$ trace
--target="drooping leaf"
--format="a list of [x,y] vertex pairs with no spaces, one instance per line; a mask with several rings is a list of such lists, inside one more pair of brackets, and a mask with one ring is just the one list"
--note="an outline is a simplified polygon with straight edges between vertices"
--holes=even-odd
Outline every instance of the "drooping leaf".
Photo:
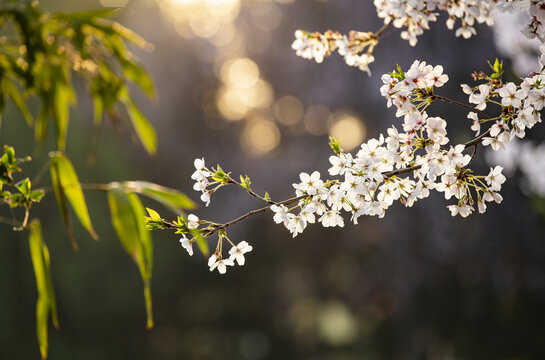
[[101,9],[97,9],[78,12],[66,13],[55,13],[53,17],[65,21],[73,21],[75,20],[83,22],[88,22],[96,18],[101,18],[114,16],[115,14],[119,12],[119,8],[105,8]]
[[208,244],[205,238],[202,236],[200,231],[195,230],[191,230],[192,235],[196,238],[196,242],[199,248],[199,249],[206,259],[209,255],[209,249]]
[[36,306],[36,331],[42,359],[46,359],[48,350],[48,319],[50,313],[55,328],[59,328],[56,302],[51,279],[50,268],[50,258],[48,249],[42,239],[40,222],[37,220],[33,220],[30,226],[29,244],[30,252],[34,270],[38,295]]
[[152,97],[154,93],[154,89],[153,84],[148,74],[142,67],[132,60],[124,60],[120,61],[124,75],[131,81],[138,85],[143,91],[147,96]]
[[57,201],[70,235],[71,232],[66,199],[70,203],[80,222],[94,239],[98,241],[98,236],[93,228],[85,200],[78,177],[69,159],[61,152],[51,153],[51,178]]
[[148,153],[152,155],[155,154],[157,145],[157,140],[154,128],[150,124],[147,119],[128,95],[123,97],[123,101],[126,107],[128,115],[135,130],[141,142]]
[[146,228],[144,207],[135,193],[126,192],[122,184],[118,183],[112,183],[108,194],[108,199],[111,215],[112,224],[123,246],[128,254],[133,258],[139,269],[144,285],[144,296],[146,305],[147,319],[147,328],[153,327],[153,322],[152,307],[150,285],[152,272],[153,245],[150,233]]
[[43,103],[41,108],[36,119],[35,130],[35,139],[39,142],[43,140],[47,134],[49,123],[49,108],[47,103]]
[[127,253],[136,261],[137,257],[137,249],[139,241],[139,233],[137,220],[132,212],[130,202],[127,194],[122,187],[112,184],[111,188],[108,192],[108,200],[111,216],[111,221],[116,233]]
[[55,86],[54,101],[54,114],[56,137],[57,141],[57,145],[60,150],[65,150],[67,128],[68,130],[69,110],[69,104],[73,102],[75,97],[74,98],[73,90],[71,87],[61,83],[59,83]]
[[18,89],[12,81],[8,79],[7,81],[3,81],[3,85],[4,89],[23,116],[25,120],[29,126],[33,126],[34,121],[32,115],[27,107],[25,102],[23,98]]
[[149,50],[153,50],[153,45],[148,42],[143,38],[131,30],[127,28],[116,22],[107,19],[99,18],[95,18],[91,23],[92,26],[102,31],[108,35],[118,35],[130,42],[143,49]]
[[93,98],[94,106],[94,123],[97,128],[101,126],[103,116],[104,108],[104,103],[101,97],[97,95],[96,94]]
[[197,205],[184,194],[177,190],[169,188],[145,181],[128,181],[123,183],[125,188],[133,192],[141,194],[151,198],[159,202],[172,211],[178,215],[182,209],[194,209]]

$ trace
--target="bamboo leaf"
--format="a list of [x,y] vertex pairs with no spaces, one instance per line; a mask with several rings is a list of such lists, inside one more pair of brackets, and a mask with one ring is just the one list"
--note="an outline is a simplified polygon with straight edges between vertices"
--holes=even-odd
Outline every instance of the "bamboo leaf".
[[80,222],[94,239],[98,241],[98,236],[94,230],[91,221],[84,196],[76,173],[70,161],[61,152],[51,153],[51,175],[53,186],[58,203],[64,218],[68,212],[65,198],[70,203]]
[[53,18],[57,18],[61,20],[68,21],[76,21],[74,20],[80,21],[87,22],[95,18],[101,18],[110,17],[114,15],[120,11],[116,8],[104,8],[102,9],[90,10],[78,12],[68,13],[55,13]]
[[29,244],[30,252],[34,270],[38,295],[36,306],[36,331],[42,359],[46,359],[48,350],[48,320],[50,312],[55,327],[59,328],[56,302],[52,285],[50,270],[50,260],[48,248],[43,241],[41,231],[41,226],[39,220],[33,220],[30,226]]
[[34,121],[32,115],[27,107],[25,102],[17,87],[15,85],[11,80],[6,80],[8,81],[3,81],[4,89],[23,116],[28,125],[32,127]]
[[136,248],[138,245],[138,239],[139,237],[137,221],[132,212],[129,199],[123,188],[117,184],[112,184],[111,188],[108,192],[108,202],[110,210],[112,224],[120,241],[128,254],[136,261]]
[[36,120],[35,131],[35,138],[38,142],[43,140],[47,134],[48,129],[49,113],[49,108],[47,104],[48,103],[43,103]]
[[101,97],[97,95],[96,94],[93,98],[94,102],[94,123],[97,128],[101,126],[103,116],[104,108],[104,103]]
[[138,193],[153,199],[159,202],[178,215],[183,209],[194,209],[197,205],[184,194],[177,190],[169,188],[145,181],[128,181],[124,183],[125,188],[133,192]]
[[57,145],[60,150],[64,150],[66,143],[66,136],[68,127],[69,113],[69,105],[74,99],[73,89],[71,87],[61,83],[57,83],[55,87],[53,108],[54,110],[54,115]]
[[147,328],[153,327],[153,321],[151,295],[150,286],[152,271],[153,245],[149,231],[145,227],[145,210],[137,195],[133,193],[127,193],[122,184],[118,183],[113,183],[108,193],[108,199],[111,215],[112,224],[123,246],[128,254],[133,258],[139,269],[144,285],[144,294],[146,306],[147,318]]
[[131,81],[138,85],[143,91],[147,96],[152,97],[154,93],[154,89],[153,84],[147,72],[139,65],[132,60],[124,60],[120,59],[120,61],[124,75]]
[[53,187],[58,206],[70,240],[72,246],[74,251],[78,251],[79,247],[77,241],[73,232],[72,224],[68,208],[66,196],[62,185],[60,181],[60,177],[58,168],[54,165],[52,160],[50,167],[50,173]]
[[152,155],[156,153],[157,141],[156,135],[154,129],[143,114],[138,108],[128,95],[124,97],[123,101],[126,107],[129,117],[134,128],[141,142],[148,153]]

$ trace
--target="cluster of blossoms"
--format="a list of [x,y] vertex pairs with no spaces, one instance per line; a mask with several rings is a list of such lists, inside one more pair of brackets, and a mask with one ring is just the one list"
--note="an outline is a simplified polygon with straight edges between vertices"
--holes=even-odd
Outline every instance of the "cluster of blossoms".
[[[227,236],[225,230],[219,230],[219,234],[218,241],[215,252],[209,257],[208,264],[211,272],[216,268],[222,274],[226,273],[227,266],[234,266],[236,261],[240,267],[245,264],[245,259],[244,255],[254,249],[245,240],[235,245]],[[179,217],[173,225],[178,228],[178,232],[182,234],[180,241],[181,245],[188,253],[191,257],[193,254],[193,243],[203,238],[206,233],[210,233],[218,225],[204,220],[200,220],[196,215],[190,214],[186,219]],[[224,240],[227,240],[231,246],[228,258],[223,258],[223,246]],[[193,234],[193,238],[188,238],[185,234]]]
[[[528,25],[521,31],[527,38],[538,38],[541,42],[545,42],[545,0],[373,0],[378,16],[383,19],[385,26],[392,24],[395,28],[402,28],[401,37],[409,42],[411,46],[416,46],[417,38],[429,29],[429,24],[436,21],[441,12],[445,12],[448,16],[446,23],[447,28],[453,29],[458,20],[461,25],[455,30],[455,35],[467,39],[476,34],[475,23],[485,23],[490,26],[494,25],[494,17],[493,12],[496,8],[500,12],[526,11],[530,17]],[[352,31],[348,37],[335,32],[329,31],[323,34],[305,32],[298,29],[295,33],[296,39],[292,45],[298,56],[308,59],[313,59],[320,63],[323,59],[337,49],[349,65],[356,66],[365,71],[369,72],[369,64],[375,60],[372,54],[373,49],[378,43],[378,38],[382,30],[375,34]],[[366,46],[370,46],[365,54],[359,55]],[[357,38],[361,36],[363,40]]]
[[[505,179],[499,166],[494,167],[487,176],[476,176],[467,166],[471,160],[471,156],[463,153],[468,145],[447,146],[449,142],[445,120],[439,117],[430,117],[423,109],[435,99],[432,88],[442,86],[448,79],[440,65],[435,67],[416,60],[406,73],[400,71],[382,76],[384,84],[380,91],[388,102],[388,106],[394,105],[397,109],[397,117],[403,117],[402,131],[393,126],[388,130],[388,136],[370,140],[363,144],[355,156],[342,152],[336,142],[331,145],[337,154],[329,158],[332,167],[328,170],[331,176],[343,176],[342,179],[323,181],[318,172],[300,174],[301,182],[293,185],[297,196],[302,198],[292,209],[282,205],[273,205],[274,221],[282,224],[295,236],[303,231],[308,223],[321,222],[323,226],[344,226],[341,210],[351,213],[351,220],[356,223],[360,215],[384,216],[386,210],[397,200],[410,207],[418,200],[429,196],[431,190],[442,192],[446,199],[456,198],[456,203],[448,206],[453,216],[458,214],[464,217],[473,212],[476,202],[480,213],[486,211],[486,202],[494,201],[499,203],[502,199],[498,192]],[[412,172],[413,177],[400,177],[396,175]]]
[[296,50],[296,54],[306,59],[314,59],[317,63],[321,63],[325,57],[330,55],[335,51],[344,57],[346,64],[350,66],[357,67],[361,70],[370,73],[369,64],[375,61],[372,52],[374,48],[378,43],[378,40],[375,34],[368,32],[363,32],[351,31],[348,36],[330,30],[322,34],[318,32],[310,33],[300,30],[295,31],[295,40],[292,45],[292,49]]
[[[483,140],[482,144],[490,147],[495,151],[503,148],[515,137],[524,138],[526,134],[526,129],[530,129],[537,123],[542,121],[540,111],[545,107],[545,45],[540,48],[542,54],[539,60],[540,71],[531,74],[523,79],[519,86],[512,82],[504,83],[498,77],[491,77],[481,73],[474,73],[473,77],[477,80],[481,80],[485,82],[473,88],[465,84],[461,85],[463,90],[469,97],[469,102],[476,105],[476,109],[481,110],[487,109],[487,103],[501,107],[501,114],[493,118],[479,119],[477,112],[470,112],[467,117],[473,120],[472,130],[476,131],[476,135],[480,135],[482,123],[493,123]],[[501,73],[501,65],[496,63],[497,70]]]
[[[435,89],[443,86],[449,79],[441,66],[433,66],[416,60],[406,72],[400,69],[382,76],[383,85],[380,90],[389,107],[396,106],[396,116],[403,119],[401,127],[391,126],[386,134],[363,143],[355,155],[343,152],[338,141],[331,139],[331,146],[335,153],[328,159],[332,165],[328,172],[332,179],[322,179],[318,171],[300,174],[300,182],[293,184],[295,197],[282,202],[273,202],[267,194],[262,198],[250,189],[250,179],[241,177],[241,183],[234,180],[219,167],[208,169],[203,159],[195,159],[194,189],[203,193],[201,198],[208,206],[211,194],[220,187],[231,184],[239,185],[252,195],[268,203],[266,207],[251,212],[224,225],[202,220],[192,214],[185,219],[180,217],[173,225],[182,234],[181,243],[191,256],[193,252],[192,244],[217,232],[219,237],[215,252],[209,259],[210,270],[218,269],[219,273],[225,273],[228,266],[244,264],[244,254],[253,249],[246,241],[235,245],[226,235],[225,228],[250,215],[270,209],[274,213],[273,220],[284,225],[294,237],[303,232],[309,223],[320,223],[325,227],[344,226],[343,211],[351,213],[351,221],[357,224],[359,217],[363,215],[383,217],[387,209],[397,200],[409,208],[418,200],[428,197],[432,190],[442,193],[447,200],[453,199],[454,203],[447,206],[452,216],[459,215],[465,217],[477,210],[481,213],[486,212],[488,202],[500,203],[503,197],[498,193],[506,179],[500,166],[492,167],[487,175],[475,175],[469,166],[473,156],[464,152],[482,143],[494,150],[502,149],[515,137],[524,138],[525,131],[541,121],[539,112],[545,105],[545,46],[540,61],[541,71],[523,79],[520,85],[501,82],[502,64],[497,60],[492,66],[493,74],[474,73],[473,78],[481,83],[474,87],[465,84],[461,86],[474,107],[458,103],[473,110],[466,116],[474,121],[471,127],[476,133],[476,138],[464,144],[451,145],[447,133],[447,123],[443,118],[429,116],[426,110],[433,101],[440,100],[456,103],[435,93]],[[498,107],[500,115],[492,118],[483,112],[489,105]],[[222,246],[225,239],[231,244],[228,258],[223,259]],[[480,127],[484,124],[490,125],[484,132]],[[185,234],[192,234],[194,238],[188,239]]]
[[373,0],[379,17],[384,19],[385,24],[392,23],[395,28],[407,28],[401,34],[402,38],[408,40],[412,46],[416,45],[418,36],[423,34],[423,31],[429,29],[429,23],[437,20],[438,11],[444,11],[449,15],[445,25],[452,30],[459,19],[460,24],[455,33],[457,37],[461,36],[467,39],[476,34],[474,23],[486,24],[490,26],[494,24],[493,11],[496,9],[503,12],[522,11],[527,11],[530,17],[530,23],[524,28],[523,33],[530,38],[538,37],[543,43],[545,36],[545,2],[541,0]]
[[207,168],[206,170],[204,159],[195,159],[194,164],[196,169],[194,173],[193,173],[191,177],[195,182],[193,189],[196,191],[201,191],[201,200],[208,206],[210,202],[210,196],[212,191],[206,188],[210,185],[209,176],[210,178],[211,173]]

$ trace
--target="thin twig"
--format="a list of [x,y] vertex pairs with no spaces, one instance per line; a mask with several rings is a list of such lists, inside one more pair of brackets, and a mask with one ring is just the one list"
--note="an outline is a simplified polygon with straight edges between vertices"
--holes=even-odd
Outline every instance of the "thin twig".
[[2,216],[0,216],[0,223],[2,223],[13,226],[14,227],[21,227],[22,225],[22,223],[14,219],[7,218]]
[[237,185],[246,190],[248,194],[262,201],[271,205],[279,205],[271,199],[269,199],[265,198],[256,193],[252,190],[250,188],[246,188],[240,183],[230,177],[228,178],[228,182],[232,184]]
[[241,221],[248,217],[268,210],[274,205],[288,205],[303,199],[310,197],[310,195],[302,195],[300,196],[291,198],[278,203],[269,205],[258,209],[252,210],[245,214],[235,219],[224,224],[222,224],[212,229],[209,235],[211,235],[219,230],[224,229]]
[[386,31],[389,26],[389,23],[385,24],[383,24],[381,28],[373,34],[373,37],[377,39]]
[[444,97],[439,95],[434,94],[429,96],[433,99],[437,99],[459,106],[467,108],[477,113],[483,118],[487,119],[491,119],[490,117],[481,111],[471,106],[457,101],[449,98]]

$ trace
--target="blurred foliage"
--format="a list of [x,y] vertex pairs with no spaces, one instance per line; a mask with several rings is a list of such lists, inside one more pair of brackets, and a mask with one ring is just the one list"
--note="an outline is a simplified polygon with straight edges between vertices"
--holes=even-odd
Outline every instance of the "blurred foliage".
[[[14,147],[5,145],[0,160],[0,202],[12,208],[23,207],[25,211],[24,220],[18,221],[12,211],[13,219],[0,217],[0,221],[12,225],[14,231],[29,230],[29,245],[38,293],[36,308],[36,330],[41,356],[45,359],[48,353],[48,320],[50,314],[55,328],[59,327],[56,303],[51,276],[49,251],[43,239],[39,219],[30,219],[30,209],[34,203],[38,203],[47,192],[53,190],[74,251],[79,249],[73,230],[69,208],[73,210],[80,223],[94,239],[98,240],[83,191],[86,187],[81,184],[73,165],[65,153],[70,111],[68,107],[76,105],[76,95],[72,79],[73,74],[80,75],[94,100],[94,125],[100,128],[105,113],[115,122],[124,113],[147,152],[153,155],[157,147],[156,132],[132,99],[129,83],[134,83],[150,98],[154,96],[153,84],[147,73],[126,48],[126,41],[146,50],[152,46],[143,39],[117,22],[106,19],[117,11],[113,9],[72,13],[50,13],[39,10],[37,2],[11,1],[0,5],[0,24],[3,34],[0,38],[0,122],[8,98],[13,102],[29,127],[33,128],[36,141],[42,144],[51,126],[55,129],[56,150],[50,153],[48,164],[51,177],[51,188],[33,189],[29,177],[16,181],[14,174],[23,171],[19,165],[31,158],[16,158]],[[153,245],[150,233],[145,227],[144,208],[136,193],[149,197],[178,213],[185,209],[194,207],[194,203],[181,192],[144,181],[129,181],[124,183],[90,184],[89,189],[107,191],[113,225],[122,244],[139,268],[144,284],[148,328],[153,327],[151,288]],[[30,97],[38,98],[40,106],[36,117],[27,105]]]
[[[7,3],[0,8],[0,24],[5,35],[0,38],[0,84],[2,90],[0,94],[0,111],[4,109],[7,96],[13,101],[29,125],[34,127],[36,140],[42,141],[47,134],[51,120],[53,122],[58,149],[64,151],[69,120],[69,105],[76,105],[76,97],[72,82],[72,72],[79,74],[85,82],[94,101],[95,111],[95,125],[100,126],[105,112],[115,119],[120,107],[124,108],[135,131],[148,153],[154,154],[156,150],[156,138],[154,130],[133,101],[127,81],[135,82],[147,96],[153,97],[154,91],[152,83],[146,72],[135,60],[125,46],[125,40],[143,49],[152,47],[144,39],[117,23],[105,18],[116,13],[112,9],[71,13],[47,13],[40,10],[35,2],[30,3],[24,1]],[[24,101],[30,94],[39,98],[41,107],[35,120]]]

